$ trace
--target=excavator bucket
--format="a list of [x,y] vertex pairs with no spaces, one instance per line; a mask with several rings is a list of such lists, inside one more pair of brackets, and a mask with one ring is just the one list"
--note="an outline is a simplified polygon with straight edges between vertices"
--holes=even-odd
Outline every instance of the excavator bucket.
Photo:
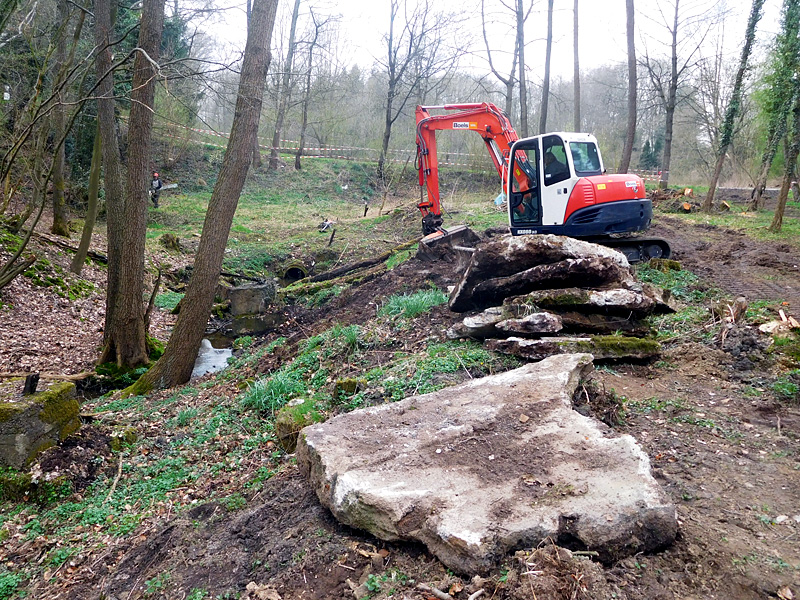
[[478,235],[465,225],[458,225],[445,229],[440,229],[422,238],[419,244],[417,256],[429,260],[439,260],[447,256],[457,255],[459,262],[469,259],[474,251],[474,247],[481,240]]

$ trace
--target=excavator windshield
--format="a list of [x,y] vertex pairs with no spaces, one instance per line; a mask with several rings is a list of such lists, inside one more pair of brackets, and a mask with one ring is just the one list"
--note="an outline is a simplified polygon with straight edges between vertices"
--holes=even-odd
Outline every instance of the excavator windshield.
[[579,142],[571,141],[569,145],[576,174],[581,177],[598,175],[602,175],[602,167],[597,146],[592,142]]

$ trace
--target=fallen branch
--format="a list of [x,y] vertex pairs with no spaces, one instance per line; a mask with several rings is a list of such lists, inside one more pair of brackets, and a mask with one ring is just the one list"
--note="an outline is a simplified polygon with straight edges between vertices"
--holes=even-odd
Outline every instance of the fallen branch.
[[[51,373],[40,373],[40,379],[75,381],[81,380],[94,374],[94,372],[83,372],[78,374],[66,375]],[[7,373],[0,372],[0,379],[4,379],[25,378],[29,373],[25,372]]]
[[123,461],[123,457],[120,455],[119,460],[117,473],[107,496],[101,506],[101,508],[105,506],[108,502],[112,496],[114,492],[122,473]]
[[307,279],[307,283],[313,283],[327,281],[333,279],[350,272],[384,262],[397,253],[407,249],[418,243],[420,238],[415,238],[397,246],[374,258],[364,260],[337,268],[327,272],[312,277]]
[[481,589],[471,594],[468,598],[468,600],[475,600],[485,593],[485,589]]
[[[40,240],[63,248],[74,252],[78,252],[78,247],[72,245],[60,239],[38,232],[34,232],[33,236]],[[107,264],[108,260],[107,256],[101,252],[89,249],[87,255],[98,263]]]
[[441,600],[454,600],[451,595],[429,586],[421,583],[420,583],[416,587],[421,591],[428,593],[432,595]]
[[282,289],[278,293],[281,297],[290,296],[297,296],[309,294],[338,285],[344,285],[353,283],[362,284],[372,279],[376,276],[386,271],[386,266],[383,264],[379,264],[370,269],[334,279],[318,282],[300,283],[306,280],[304,280]]

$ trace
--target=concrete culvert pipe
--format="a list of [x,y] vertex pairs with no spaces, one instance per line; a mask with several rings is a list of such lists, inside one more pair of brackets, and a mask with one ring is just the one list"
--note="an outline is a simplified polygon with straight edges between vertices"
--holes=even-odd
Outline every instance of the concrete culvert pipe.
[[282,278],[285,282],[290,283],[300,280],[308,276],[308,272],[306,266],[302,263],[298,261],[293,261],[284,267]]

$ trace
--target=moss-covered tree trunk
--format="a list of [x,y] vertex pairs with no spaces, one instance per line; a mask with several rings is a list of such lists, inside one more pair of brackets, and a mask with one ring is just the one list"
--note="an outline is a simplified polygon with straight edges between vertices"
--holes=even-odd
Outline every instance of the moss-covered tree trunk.
[[233,218],[252,157],[252,149],[257,133],[267,72],[270,61],[270,44],[278,0],[254,0],[231,135],[217,182],[210,199],[192,274],[177,322],[163,355],[150,370],[128,389],[127,393],[142,393],[154,388],[165,388],[185,383],[190,377],[208,320]]
[[750,54],[755,40],[756,27],[762,15],[764,0],[753,0],[746,30],[745,44],[743,46],[731,96],[723,121],[720,144],[717,155],[717,159],[709,188],[702,206],[703,212],[711,212],[716,189],[727,152],[733,138],[735,121],[740,111],[742,98],[744,77],[748,67]]
[[[57,24],[58,28],[55,52],[54,102],[51,122],[54,138],[60,141],[65,135],[66,109],[65,105],[66,95],[63,79],[67,58],[67,45],[66,32],[69,15],[67,0],[58,0],[57,5]],[[59,143],[55,149],[53,169],[53,188],[52,192],[53,210],[53,220],[51,232],[56,235],[69,237],[69,220],[66,208],[65,155],[65,144]]]
[[[98,125],[101,137],[101,153],[103,166],[107,229],[107,246],[108,260],[106,294],[106,309],[104,331],[104,342],[108,341],[119,291],[125,202],[124,183],[115,117],[115,104],[113,86],[111,39],[116,12],[116,4],[108,0],[95,0],[95,41],[97,48],[96,66],[98,82],[97,96]],[[99,362],[106,362],[109,358],[108,352],[103,352]],[[106,351],[111,350],[110,346],[106,344]]]
[[784,175],[782,185],[780,190],[777,204],[769,230],[773,232],[779,232],[782,227],[782,222],[790,188],[796,174],[796,165],[798,157],[800,154],[800,88],[800,84],[796,84],[794,103],[792,109],[792,122],[791,141],[786,149]]
[[136,52],[132,84],[128,152],[122,255],[120,263],[120,287],[107,344],[107,357],[114,356],[119,366],[135,367],[149,362],[146,342],[144,292],[144,255],[147,220],[149,174],[151,163],[151,137],[155,91],[155,81],[158,74],[157,60],[159,56],[164,18],[164,0],[144,0],[138,44],[140,50]]
[[79,275],[82,271],[83,265],[88,253],[98,210],[98,199],[102,159],[101,158],[101,133],[98,125],[95,135],[90,170],[88,190],[88,204],[81,238],[78,249],[70,265],[70,271]]

